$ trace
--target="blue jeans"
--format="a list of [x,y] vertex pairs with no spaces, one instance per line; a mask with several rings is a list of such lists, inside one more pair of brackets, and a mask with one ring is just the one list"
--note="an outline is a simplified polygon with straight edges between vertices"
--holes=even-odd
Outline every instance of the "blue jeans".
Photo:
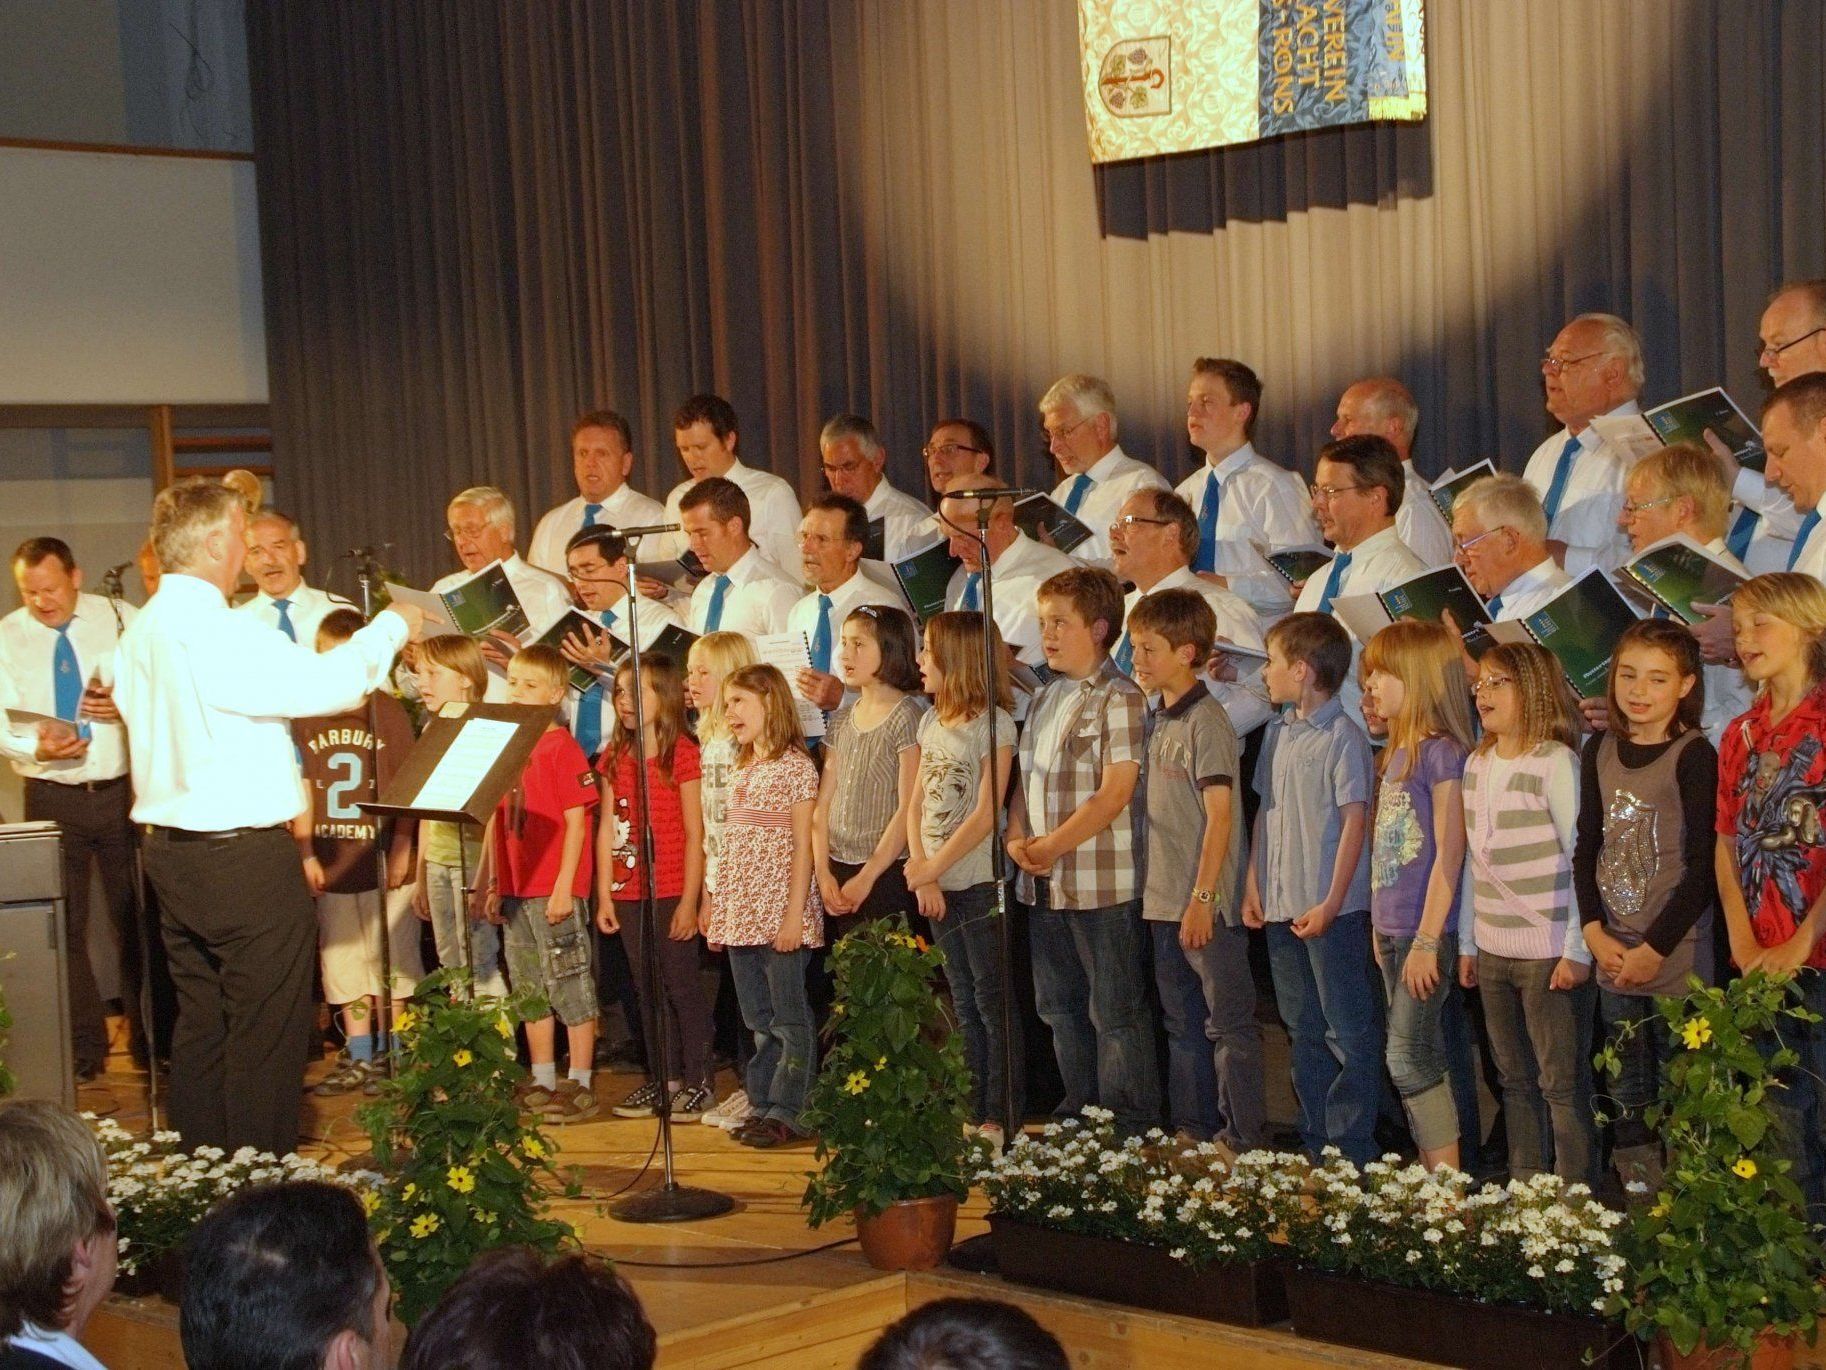
[[1326,1145],[1336,1146],[1350,1160],[1361,1165],[1377,1157],[1373,1133],[1382,1087],[1382,1043],[1371,976],[1369,912],[1361,910],[1339,915],[1321,937],[1303,940],[1294,934],[1290,922],[1271,922],[1267,927],[1268,950],[1278,1009],[1288,1029],[1303,1147],[1314,1156]]
[[1378,932],[1374,934],[1387,1002],[1386,1056],[1389,1073],[1404,1106],[1415,1143],[1424,1150],[1437,1151],[1460,1139],[1457,1108],[1449,1073],[1448,1044],[1441,1015],[1447,1002],[1457,994],[1457,941],[1452,934],[1441,935],[1435,955],[1440,979],[1426,999],[1417,1001],[1406,987],[1403,972],[1413,945],[1413,937],[1396,937]]
[[1551,1168],[1562,1180],[1592,1184],[1596,1177],[1598,1151],[1593,1104],[1592,1043],[1596,985],[1592,978],[1567,991],[1549,988],[1557,958],[1515,959],[1479,950],[1477,972],[1491,1045],[1502,1080],[1511,1179],[1528,1179]]
[[[1826,1022],[1802,1023],[1786,1018],[1780,1020],[1780,1043],[1799,1053],[1799,1063],[1781,1074],[1786,1087],[1768,1092],[1782,1151],[1791,1163],[1790,1176],[1802,1191],[1812,1223],[1826,1225],[1826,1102],[1822,1098],[1822,1080],[1826,1078]],[[1826,1015],[1826,973],[1804,967],[1795,975],[1802,1005],[1815,1014]]]
[[1198,952],[1180,946],[1180,923],[1148,922],[1153,941],[1154,970],[1168,1041],[1168,1125],[1207,1140],[1219,1135],[1238,1152],[1254,1149],[1266,1143],[1266,1113],[1262,1036],[1255,1019],[1255,992],[1249,966],[1247,928],[1229,926],[1217,919],[1211,940]]
[[727,948],[743,1020],[753,1037],[756,1052],[747,1066],[745,1085],[755,1116],[777,1119],[797,1132],[816,1069],[816,1044],[805,980],[810,951],[804,948],[788,953],[779,953],[770,946],[732,946]]
[[[1003,977],[1000,929],[996,921],[995,885],[991,882],[944,893],[945,915],[934,924],[938,948],[945,957],[946,973],[963,1038],[965,1055],[974,1083],[971,1104],[971,1121],[1002,1123],[1004,1084]],[[1024,1114],[1024,1050],[1019,1012],[1011,1014],[1012,1037],[1006,1045],[1013,1062],[1013,1110],[1017,1122]]]
[[1090,1103],[1113,1111],[1120,1127],[1136,1133],[1157,1125],[1159,1112],[1158,1068],[1144,968],[1146,945],[1138,900],[1098,910],[1052,912],[1048,883],[1039,881],[1030,925],[1037,1013],[1050,1029],[1065,1090],[1059,1113],[1069,1117]]

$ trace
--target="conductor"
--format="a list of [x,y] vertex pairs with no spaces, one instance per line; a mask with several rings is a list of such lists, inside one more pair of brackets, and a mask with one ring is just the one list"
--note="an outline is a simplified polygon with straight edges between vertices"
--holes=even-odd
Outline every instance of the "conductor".
[[162,490],[153,507],[151,541],[164,573],[157,592],[123,637],[117,654],[115,702],[127,725],[134,802],[130,817],[143,828],[145,868],[157,897],[179,1012],[172,1047],[170,1116],[186,1147],[212,1145],[231,1153],[245,1145],[282,1155],[294,1149],[312,1019],[311,992],[317,921],[287,822],[301,809],[301,790],[288,720],[347,711],[382,684],[398,650],[422,627],[422,614],[408,605],[389,608],[345,644],[320,656],[227,604],[244,565],[246,506],[235,492],[214,482],[193,479]]

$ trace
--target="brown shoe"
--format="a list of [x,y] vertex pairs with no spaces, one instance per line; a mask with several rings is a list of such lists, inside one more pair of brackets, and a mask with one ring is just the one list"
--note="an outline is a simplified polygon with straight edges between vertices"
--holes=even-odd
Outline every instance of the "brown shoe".
[[549,1103],[536,1111],[543,1121],[559,1125],[582,1122],[598,1116],[600,1106],[592,1090],[566,1077],[558,1083]]

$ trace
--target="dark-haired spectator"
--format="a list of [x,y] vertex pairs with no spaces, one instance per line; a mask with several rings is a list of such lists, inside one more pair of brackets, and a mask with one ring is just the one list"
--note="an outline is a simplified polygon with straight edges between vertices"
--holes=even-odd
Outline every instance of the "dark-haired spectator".
[[1068,1370],[1070,1363],[1060,1343],[1025,1311],[1009,1303],[983,1299],[951,1298],[926,1303],[890,1326],[859,1360],[857,1370]]
[[413,1331],[399,1370],[514,1370],[535,1366],[543,1370],[649,1370],[657,1356],[657,1338],[634,1292],[606,1261],[588,1254],[565,1255],[549,1263],[529,1249],[509,1248],[482,1255],[452,1286]]
[[594,528],[617,529],[625,527],[655,525],[666,521],[665,507],[627,484],[635,458],[630,427],[625,418],[611,409],[586,412],[574,421],[571,432],[571,452],[577,496],[548,511],[537,523],[528,547],[527,560],[535,566],[561,576],[567,575],[566,550],[579,533]]

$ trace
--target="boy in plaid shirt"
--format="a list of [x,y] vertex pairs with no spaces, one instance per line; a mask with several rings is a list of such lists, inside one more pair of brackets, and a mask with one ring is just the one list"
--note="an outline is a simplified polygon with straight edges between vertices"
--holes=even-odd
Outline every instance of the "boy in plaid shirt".
[[1066,1093],[1059,1112],[1069,1116],[1094,1103],[1115,1112],[1119,1124],[1139,1133],[1156,1124],[1159,1110],[1158,1070],[1145,974],[1145,933],[1141,917],[1143,834],[1137,788],[1146,751],[1146,705],[1141,690],[1108,659],[1123,618],[1123,593],[1114,575],[1101,569],[1073,568],[1048,578],[1037,591],[1042,648],[1055,677],[1034,695],[1019,746],[1018,785],[1009,823],[1008,853],[1022,870],[1021,893],[1032,901],[1031,936],[1037,1010],[1050,1029]]

